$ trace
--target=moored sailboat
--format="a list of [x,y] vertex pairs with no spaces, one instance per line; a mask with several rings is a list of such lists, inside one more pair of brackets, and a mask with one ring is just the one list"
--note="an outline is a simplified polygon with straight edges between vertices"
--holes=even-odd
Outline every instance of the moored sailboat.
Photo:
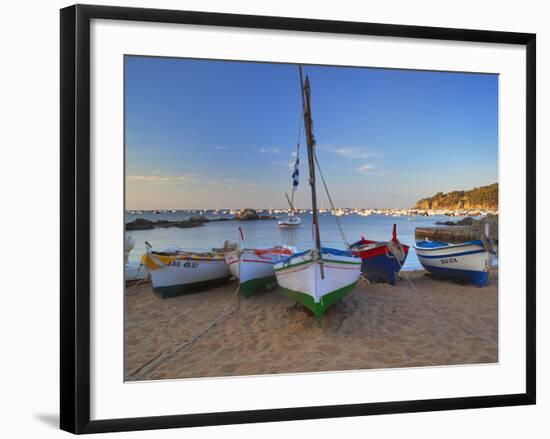
[[292,182],[291,195],[290,200],[287,194],[285,194],[291,210],[286,219],[277,222],[280,228],[292,228],[300,226],[302,221],[299,217],[295,215],[296,211],[294,205],[294,194],[298,187],[299,181],[299,142],[297,146],[296,157],[292,178]]
[[310,100],[310,85],[308,77],[303,81],[301,66],[299,67],[302,99],[302,109],[308,153],[309,179],[311,190],[313,229],[314,233],[314,248],[301,253],[297,253],[274,265],[277,280],[283,292],[289,297],[312,311],[318,321],[330,305],[338,301],[354,289],[359,279],[361,260],[348,250],[340,250],[322,247],[321,243],[317,207],[315,176],[315,167],[317,163],[314,150],[315,142],[313,134]]

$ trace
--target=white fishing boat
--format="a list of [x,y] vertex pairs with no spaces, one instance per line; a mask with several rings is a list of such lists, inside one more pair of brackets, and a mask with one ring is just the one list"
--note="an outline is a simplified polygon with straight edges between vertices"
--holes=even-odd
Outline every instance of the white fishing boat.
[[299,217],[294,215],[294,213],[290,213],[287,218],[286,218],[282,220],[278,221],[278,224],[279,228],[294,228],[300,226],[302,222],[300,218]]
[[258,248],[244,248],[233,251],[225,255],[225,259],[232,275],[239,280],[240,286],[240,291],[243,296],[249,297],[260,288],[270,288],[276,284],[276,279],[273,265],[289,257],[297,251],[295,247],[283,245]]
[[454,244],[443,242],[442,241],[417,241],[414,248],[420,262],[424,268],[426,270],[436,277],[451,279],[464,280],[474,284],[479,287],[486,286],[488,283],[492,257],[492,252],[486,248],[481,240],[475,240],[458,244]]
[[124,274],[125,282],[129,282],[138,281],[144,279],[147,275],[147,271],[143,265],[139,263],[129,261],[129,253],[133,250],[135,246],[135,242],[130,235],[125,235],[124,260]]
[[302,221],[299,217],[295,215],[296,211],[294,204],[294,194],[298,187],[299,183],[299,144],[298,142],[296,154],[296,158],[292,175],[291,197],[289,198],[287,194],[284,194],[290,206],[291,210],[286,218],[278,222],[278,226],[281,228],[294,228],[300,226]]
[[129,260],[129,256],[130,252],[134,249],[135,245],[135,241],[133,239],[130,235],[125,235],[125,241],[124,252],[125,264],[127,264]]
[[185,251],[176,247],[172,247],[159,251],[154,251],[147,243],[147,253],[142,256],[142,262],[150,271],[153,290],[161,298],[171,297],[200,289],[229,279],[231,274],[225,260],[225,255],[235,249],[236,245],[226,241],[223,248],[214,249],[210,252],[195,252]]
[[[361,259],[355,256],[348,250],[340,250],[322,247],[320,237],[317,204],[315,177],[315,166],[319,167],[314,149],[315,143],[313,132],[310,101],[310,83],[308,77],[303,81],[301,66],[299,67],[302,96],[302,109],[307,145],[312,207],[312,217],[315,245],[313,249],[297,253],[274,265],[274,269],[278,283],[285,294],[289,297],[312,311],[319,323],[322,316],[329,306],[339,301],[355,287],[360,277]],[[328,199],[332,202],[321,172],[321,175]],[[338,223],[343,239],[343,232]]]

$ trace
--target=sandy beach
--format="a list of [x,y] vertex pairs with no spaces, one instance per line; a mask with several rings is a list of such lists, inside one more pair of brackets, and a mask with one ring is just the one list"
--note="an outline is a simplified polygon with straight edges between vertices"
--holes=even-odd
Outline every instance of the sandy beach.
[[498,362],[498,273],[496,269],[491,273],[490,285],[485,288],[434,279],[423,271],[407,272],[417,291],[412,290],[403,275],[395,287],[385,284],[368,285],[364,281],[340,303],[329,308],[320,327],[306,308],[298,307],[276,289],[259,293],[248,299],[234,299],[227,308],[227,316],[221,319],[199,338],[186,345],[219,315],[234,295],[237,287],[236,281],[205,291],[162,300],[155,296],[149,282],[127,287],[125,310],[125,377],[127,381],[326,371],[487,363]]

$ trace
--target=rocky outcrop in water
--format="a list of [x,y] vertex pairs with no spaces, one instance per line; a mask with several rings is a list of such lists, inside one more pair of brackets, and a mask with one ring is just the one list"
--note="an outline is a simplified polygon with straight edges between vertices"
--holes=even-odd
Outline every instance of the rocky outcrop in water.
[[153,221],[142,218],[138,218],[126,224],[125,227],[127,231],[140,230],[149,230],[157,228],[166,228],[170,227],[187,228],[199,227],[210,222],[216,222],[237,220],[241,221],[252,220],[263,220],[276,219],[276,217],[270,216],[261,216],[253,209],[243,209],[232,218],[217,218],[209,219],[202,215],[197,215],[185,220],[178,220],[174,221],[168,220],[161,220]]
[[198,227],[210,221],[206,218],[202,216],[196,216],[186,220],[182,220],[174,221],[164,220],[152,221],[142,218],[138,218],[133,221],[126,224],[125,227],[127,231],[138,230],[148,230],[156,228],[165,228],[169,227],[186,228]]
[[234,219],[239,221],[254,220],[269,220],[276,219],[276,217],[272,216],[263,215],[259,215],[256,210],[249,208],[244,208],[246,209],[242,209],[235,215]]
[[436,225],[451,226],[472,226],[476,220],[471,217],[467,217],[463,219],[458,221],[446,221],[442,222],[438,221],[435,223]]

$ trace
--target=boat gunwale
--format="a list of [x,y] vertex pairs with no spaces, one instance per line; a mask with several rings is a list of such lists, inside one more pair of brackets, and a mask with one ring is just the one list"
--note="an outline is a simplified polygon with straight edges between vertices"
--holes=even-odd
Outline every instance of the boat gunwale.
[[[310,263],[319,263],[319,261],[314,261],[311,257],[309,260],[301,261],[297,263],[293,264],[289,264],[285,266],[286,261],[284,261],[274,264],[274,272],[281,272],[287,269],[293,268],[304,265]],[[349,258],[357,259],[357,261],[349,261],[337,260],[321,259],[321,262],[328,264],[357,265],[359,266],[362,264],[362,260],[354,255]],[[283,266],[278,268],[277,269],[276,265],[283,264]],[[336,268],[335,266],[331,268]]]
[[[455,244],[452,243],[438,242],[445,245],[434,247],[426,247],[420,246],[418,244],[426,241],[418,241],[412,244],[415,250],[428,251],[435,251],[449,249],[453,249],[472,245],[473,246],[478,246],[483,247],[482,240],[474,240]],[[435,242],[434,240],[429,242]]]

